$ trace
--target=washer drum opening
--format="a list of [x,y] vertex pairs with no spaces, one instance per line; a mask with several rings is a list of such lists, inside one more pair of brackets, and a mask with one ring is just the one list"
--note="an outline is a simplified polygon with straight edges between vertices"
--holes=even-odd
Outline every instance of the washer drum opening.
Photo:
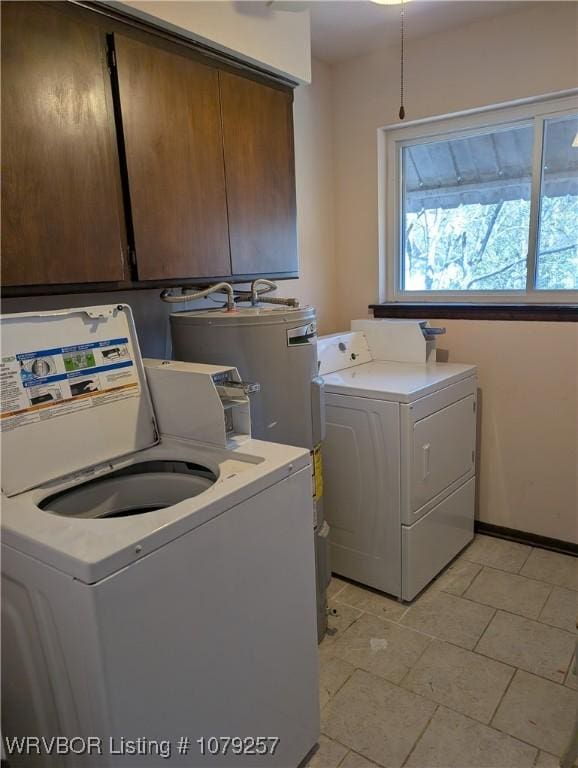
[[94,519],[109,519],[143,514],[165,508],[201,494],[213,485],[218,478],[213,471],[204,466],[179,460],[155,460],[138,463],[50,496],[39,504],[40,508],[52,513],[73,518]]

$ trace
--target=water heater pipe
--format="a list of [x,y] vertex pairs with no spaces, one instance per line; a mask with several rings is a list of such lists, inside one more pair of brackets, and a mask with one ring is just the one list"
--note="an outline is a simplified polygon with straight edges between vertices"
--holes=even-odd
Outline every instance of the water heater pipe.
[[[196,291],[191,293],[174,296],[169,289],[163,290],[160,295],[161,300],[168,303],[176,303],[187,302],[204,298],[214,293],[222,292],[227,294],[226,310],[231,312],[236,311],[235,304],[234,290],[230,283],[220,282],[200,291]],[[185,290],[181,287],[181,291]]]
[[299,301],[294,298],[268,297],[264,295],[278,288],[277,284],[265,278],[257,278],[252,282],[250,291],[237,292],[237,296],[238,300],[246,300],[250,299],[252,306],[257,306],[261,302],[278,305],[282,305],[294,307],[299,307]]

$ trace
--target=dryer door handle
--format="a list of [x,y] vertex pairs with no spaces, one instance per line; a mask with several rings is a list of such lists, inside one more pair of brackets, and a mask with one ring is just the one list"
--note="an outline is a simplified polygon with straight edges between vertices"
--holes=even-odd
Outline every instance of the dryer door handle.
[[430,443],[427,443],[422,446],[422,459],[423,475],[422,479],[425,481],[430,475],[430,450],[431,446]]

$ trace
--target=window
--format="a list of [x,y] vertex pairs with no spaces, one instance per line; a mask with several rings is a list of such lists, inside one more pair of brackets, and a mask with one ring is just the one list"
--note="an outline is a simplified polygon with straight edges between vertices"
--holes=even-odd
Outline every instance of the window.
[[386,185],[380,202],[386,206],[382,236],[387,273],[388,300],[531,301],[577,302],[578,292],[578,100],[571,98],[549,100],[385,130],[382,144]]

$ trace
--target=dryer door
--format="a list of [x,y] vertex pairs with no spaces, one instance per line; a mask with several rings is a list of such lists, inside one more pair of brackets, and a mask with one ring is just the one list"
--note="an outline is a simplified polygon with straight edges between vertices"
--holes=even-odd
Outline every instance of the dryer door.
[[401,588],[399,489],[399,464],[400,458],[399,405],[395,403],[326,393],[326,439],[323,446],[324,466],[325,515],[331,528],[331,566],[335,573],[398,596]]
[[430,508],[423,508],[429,502],[450,492],[460,482],[464,482],[474,472],[476,430],[475,395],[472,394],[457,401],[416,422],[413,427],[412,482],[411,499],[411,507],[414,520]]

